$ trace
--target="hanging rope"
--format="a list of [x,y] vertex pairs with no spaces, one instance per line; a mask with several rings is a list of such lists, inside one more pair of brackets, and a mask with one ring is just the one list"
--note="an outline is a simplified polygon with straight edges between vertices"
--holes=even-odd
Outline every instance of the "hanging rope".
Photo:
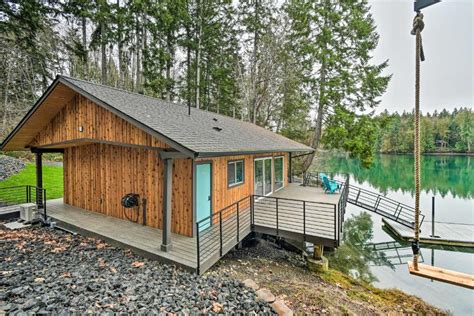
[[415,210],[414,237],[414,241],[412,242],[413,258],[414,269],[418,271],[418,257],[420,249],[419,246],[419,229],[420,207],[420,181],[421,175],[420,162],[421,158],[420,151],[420,62],[425,60],[422,44],[421,33],[424,27],[423,14],[418,12],[415,17],[413,23],[413,27],[411,34],[416,36],[416,63],[415,86],[415,134],[414,141],[415,171]]

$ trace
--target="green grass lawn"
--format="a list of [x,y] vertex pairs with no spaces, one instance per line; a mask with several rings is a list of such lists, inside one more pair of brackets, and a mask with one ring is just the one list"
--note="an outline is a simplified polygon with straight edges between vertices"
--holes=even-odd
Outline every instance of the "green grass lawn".
[[[43,187],[46,189],[47,199],[59,198],[63,196],[63,167],[57,166],[47,166],[43,165]],[[34,163],[27,163],[26,167],[20,172],[12,176],[5,180],[0,182],[0,188],[15,186],[29,185],[36,186],[36,169]]]

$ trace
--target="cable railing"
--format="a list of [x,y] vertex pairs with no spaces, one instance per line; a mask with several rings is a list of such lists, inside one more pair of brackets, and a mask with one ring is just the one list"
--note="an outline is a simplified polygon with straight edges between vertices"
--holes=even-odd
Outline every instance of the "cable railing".
[[0,187],[0,208],[23,204],[26,203],[35,203],[38,209],[43,211],[44,218],[46,218],[46,189],[40,188],[35,186],[27,185],[22,185],[18,186]]
[[197,258],[198,272],[206,269],[221,257],[250,233],[252,221],[251,213],[252,205],[252,200],[250,195],[203,219],[199,220],[196,224]]
[[[358,206],[374,212],[385,217],[395,221],[405,226],[412,228],[414,227],[414,223],[415,211],[413,207],[394,200],[384,196],[356,186],[350,186],[348,197],[349,202]],[[421,220],[420,227],[423,222],[425,217],[423,214],[420,214]]]
[[197,257],[197,272],[201,273],[211,266],[249,234],[253,231],[276,236],[323,244],[327,246],[335,247],[339,246],[343,216],[342,206],[346,203],[343,197],[348,195],[344,189],[338,204],[301,200],[270,196],[250,195],[197,222],[196,227]]

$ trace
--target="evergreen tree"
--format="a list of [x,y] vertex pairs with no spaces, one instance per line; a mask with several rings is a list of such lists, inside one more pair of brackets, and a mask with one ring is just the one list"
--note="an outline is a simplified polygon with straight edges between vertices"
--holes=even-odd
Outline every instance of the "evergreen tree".
[[[370,65],[371,52],[376,48],[378,40],[373,19],[366,1],[335,1],[326,0],[318,2],[307,0],[289,0],[285,5],[285,9],[292,22],[290,39],[296,48],[293,52],[304,63],[303,76],[308,99],[316,113],[311,144],[313,148],[318,149],[322,138],[324,125],[326,131],[331,131],[331,137],[325,137],[324,141],[326,145],[347,150],[367,164],[371,162],[375,136],[375,129],[372,124],[364,126],[369,120],[370,115],[364,115],[365,111],[372,109],[379,103],[379,97],[385,90],[390,77],[380,75],[387,66],[387,62],[377,65]],[[349,138],[353,136],[351,130],[357,130],[364,133],[355,141]],[[315,155],[309,155],[304,164],[304,169],[308,169]],[[334,136],[334,130],[340,132]]]

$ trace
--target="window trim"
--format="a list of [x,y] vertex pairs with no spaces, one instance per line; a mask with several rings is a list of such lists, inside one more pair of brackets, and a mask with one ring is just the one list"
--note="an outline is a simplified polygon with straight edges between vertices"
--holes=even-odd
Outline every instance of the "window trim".
[[[228,160],[227,163],[227,175],[226,173],[227,181],[227,188],[234,188],[244,184],[245,182],[245,159],[235,159],[233,160]],[[242,162],[242,181],[238,182],[235,182],[231,184],[229,184],[229,168],[231,164],[234,166],[234,174],[236,175],[237,168],[237,164],[238,162]]]
[[274,156],[273,159],[273,173],[274,177],[273,182],[273,188],[275,188],[275,182],[276,178],[275,174],[275,160],[279,158],[283,159],[282,160],[282,185],[281,187],[274,190],[274,192],[276,192],[284,188],[285,186],[285,162],[284,155],[279,155],[281,156]]
[[[265,194],[265,189],[264,187],[263,196],[268,196],[272,195],[275,191],[274,190],[274,157],[272,156],[261,156],[263,157],[254,158],[254,164],[253,168],[254,168],[253,174],[254,180],[253,178],[254,184],[254,194],[255,192],[255,162],[258,161],[263,161],[263,164],[265,164],[265,160],[270,160],[271,162],[270,172],[271,174],[271,190],[269,193]],[[265,165],[263,165],[263,169],[265,170]],[[265,177],[265,173],[264,171],[264,175]]]

